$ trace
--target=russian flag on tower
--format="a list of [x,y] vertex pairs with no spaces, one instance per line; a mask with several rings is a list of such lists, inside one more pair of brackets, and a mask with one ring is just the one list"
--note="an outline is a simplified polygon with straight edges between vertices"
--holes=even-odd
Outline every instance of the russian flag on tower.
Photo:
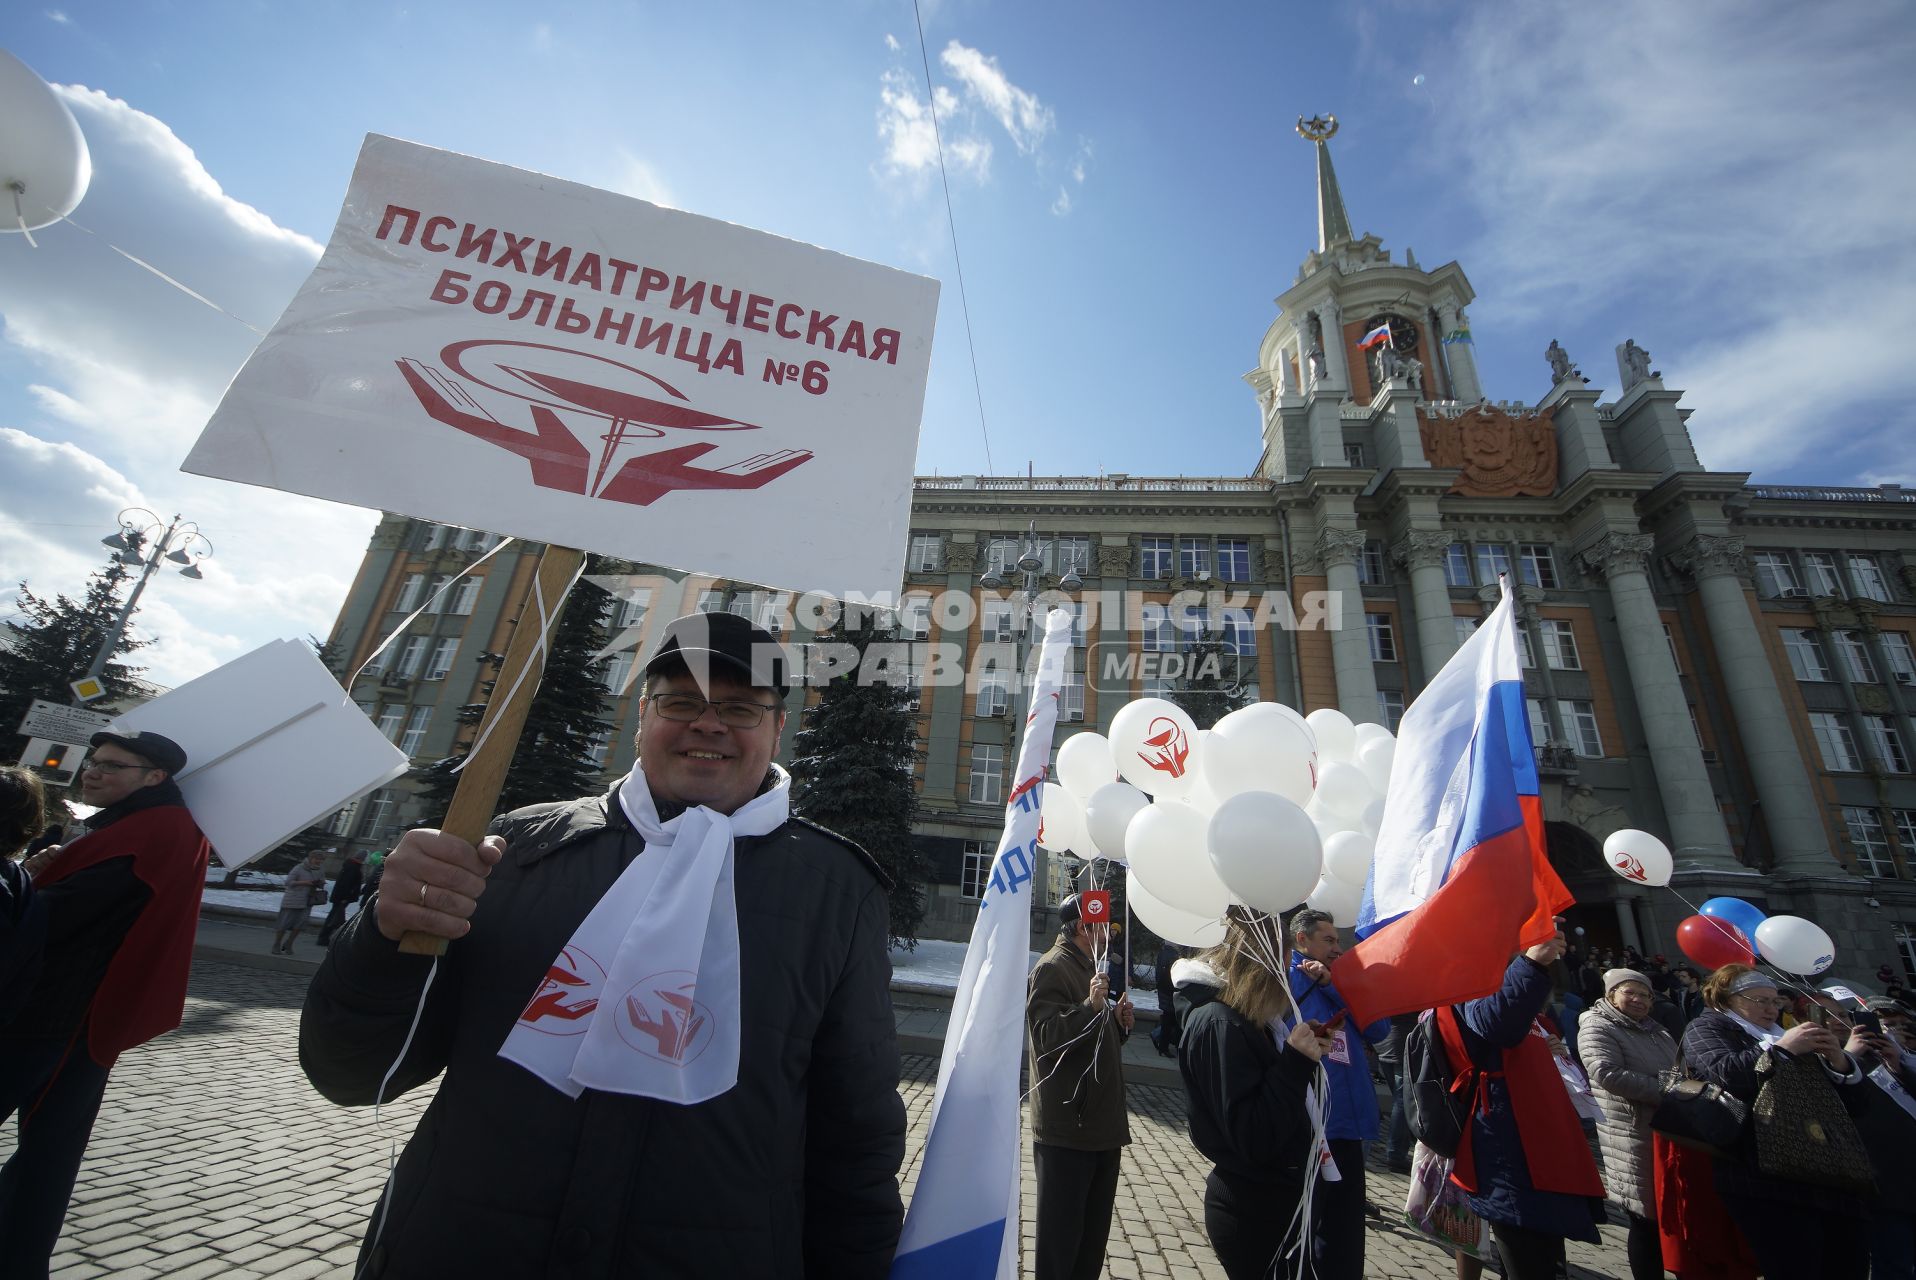
[[1372,347],[1390,341],[1392,337],[1389,322],[1386,321],[1368,332],[1358,341],[1358,350],[1367,350]]

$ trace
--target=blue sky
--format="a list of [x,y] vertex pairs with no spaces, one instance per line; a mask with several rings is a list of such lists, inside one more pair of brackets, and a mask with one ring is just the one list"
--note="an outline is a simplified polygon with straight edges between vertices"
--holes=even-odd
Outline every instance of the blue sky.
[[990,436],[988,464],[941,192],[928,140],[925,78],[910,4],[300,4],[13,4],[0,19],[0,44],[63,89],[93,147],[96,181],[70,226],[0,243],[0,579],[73,590],[118,507],[134,500],[199,518],[219,547],[204,584],[168,581],[149,595],[155,677],[177,681],[275,636],[327,629],[372,525],[365,513],[179,475],[174,469],[254,336],[139,272],[103,242],[149,260],[262,328],[278,315],[327,237],[363,133],[383,132],[661,201],[937,277],[945,284],[918,465],[923,472],[1245,474],[1258,458],[1256,401],[1240,379],[1316,231],[1311,150],[1292,130],[1298,113],[1337,112],[1335,154],[1353,225],[1430,266],[1458,259],[1479,293],[1470,316],[1487,395],[1532,401],[1548,387],[1542,348],[1557,337],[1602,389],[1616,387],[1612,346],[1634,336],[1685,399],[1706,465],[1800,483],[1871,483],[1914,476],[1904,320],[1916,291],[1909,209],[1916,208],[1916,20],[1905,5],[1664,4],[1378,3],[1322,6],[940,0],[923,8]]

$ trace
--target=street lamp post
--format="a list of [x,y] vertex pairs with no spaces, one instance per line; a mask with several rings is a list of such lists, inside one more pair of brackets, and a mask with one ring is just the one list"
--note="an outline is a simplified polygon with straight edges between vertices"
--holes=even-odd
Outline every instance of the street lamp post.
[[119,531],[102,539],[102,544],[118,551],[120,564],[142,566],[142,572],[82,678],[98,679],[118,645],[142,593],[163,558],[183,566],[180,575],[197,581],[203,577],[197,565],[213,554],[213,546],[196,525],[177,514],[164,525],[157,515],[142,508],[132,508],[119,512]]

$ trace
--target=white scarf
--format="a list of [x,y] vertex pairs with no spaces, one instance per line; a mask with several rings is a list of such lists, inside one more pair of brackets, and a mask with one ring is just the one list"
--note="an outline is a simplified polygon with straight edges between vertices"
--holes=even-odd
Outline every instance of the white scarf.
[[1757,1040],[1760,1047],[1767,1048],[1774,1045],[1781,1039],[1784,1032],[1780,1026],[1774,1026],[1766,1029],[1731,1011],[1723,1011],[1744,1030]]
[[646,845],[593,908],[553,963],[499,1052],[572,1098],[589,1088],[689,1105],[720,1096],[737,1083],[740,1046],[740,975],[738,925],[733,879],[735,837],[769,835],[789,818],[790,776],[774,764],[778,783],[728,816],[700,805],[662,823],[640,768],[635,767],[618,789],[620,805]]

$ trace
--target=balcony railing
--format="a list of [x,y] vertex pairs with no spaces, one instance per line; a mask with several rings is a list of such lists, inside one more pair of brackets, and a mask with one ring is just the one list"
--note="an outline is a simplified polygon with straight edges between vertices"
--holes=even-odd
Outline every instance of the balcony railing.
[[1813,486],[1776,486],[1764,485],[1750,486],[1749,491],[1755,498],[1780,501],[1884,502],[1916,503],[1916,491],[1905,491],[1901,485],[1885,484],[1873,487]]
[[1233,492],[1262,493],[1271,491],[1271,481],[1247,477],[1138,477],[1126,475],[1090,476],[995,477],[991,476],[915,477],[914,488],[918,490],[961,490],[996,492],[1082,491],[1169,492]]

